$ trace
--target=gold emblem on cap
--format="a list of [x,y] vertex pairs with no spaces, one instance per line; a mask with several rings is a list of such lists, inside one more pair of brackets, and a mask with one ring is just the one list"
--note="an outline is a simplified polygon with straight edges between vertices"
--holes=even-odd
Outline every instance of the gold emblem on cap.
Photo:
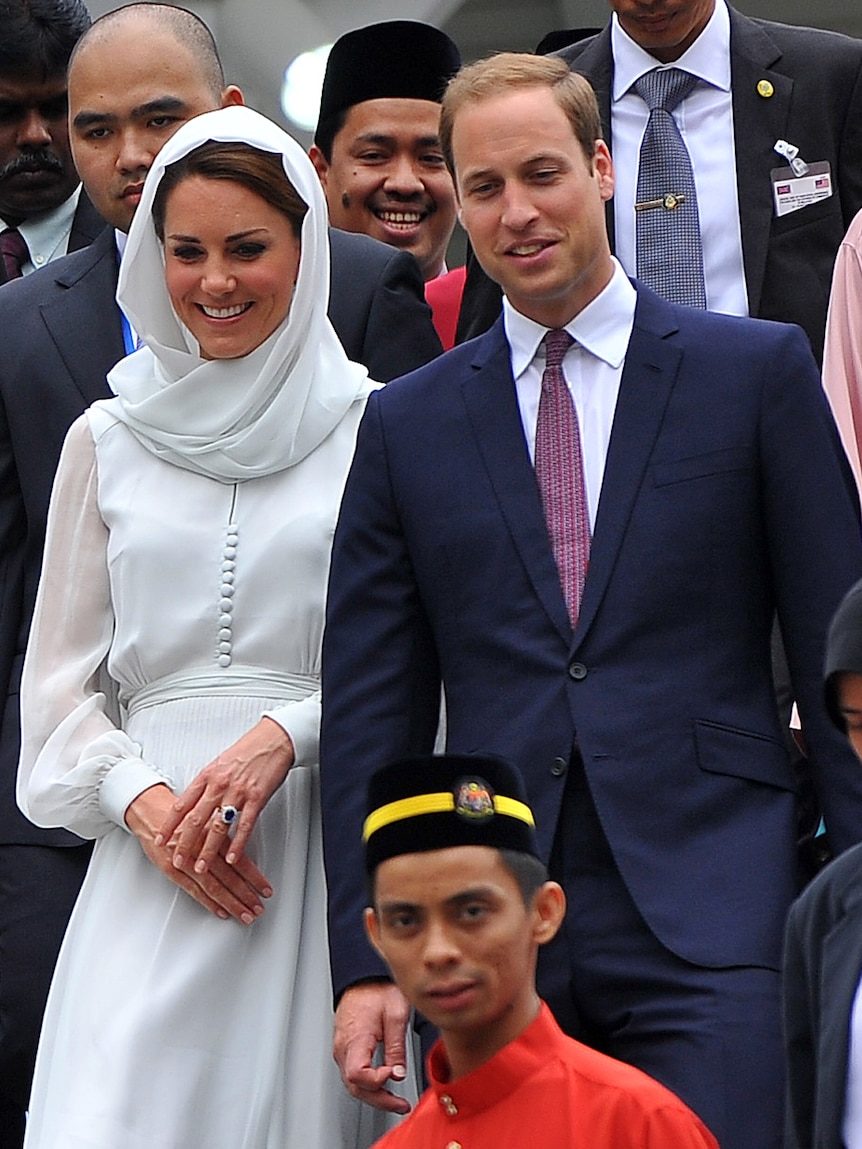
[[764,98],[769,98],[773,96],[774,92],[774,87],[772,83],[765,79],[761,79],[757,85],[757,91],[760,96]]
[[495,811],[493,791],[483,778],[464,778],[457,783],[454,792],[455,803],[454,808],[457,814],[471,821],[485,821],[494,816]]

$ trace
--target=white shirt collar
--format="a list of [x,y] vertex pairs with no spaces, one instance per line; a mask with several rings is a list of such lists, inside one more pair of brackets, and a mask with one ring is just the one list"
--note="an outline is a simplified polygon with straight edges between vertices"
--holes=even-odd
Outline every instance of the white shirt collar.
[[[624,360],[632,329],[636,299],[636,292],[618,261],[613,257],[614,270],[610,281],[597,297],[593,300],[564,327],[577,343],[592,355],[615,369],[619,368]],[[503,302],[503,318],[505,334],[510,347],[513,376],[517,379],[531,364],[548,329],[516,311],[504,295]]]
[[[80,195],[81,188],[79,184],[74,192],[57,208],[35,217],[29,217],[18,225],[18,230],[26,242],[30,257],[29,261],[33,268],[38,269],[58,256],[66,253],[69,238]],[[0,219],[0,230],[8,225]]]
[[710,20],[692,45],[675,61],[667,65],[661,64],[626,33],[620,25],[616,13],[612,14],[611,29],[612,53],[614,64],[613,101],[621,99],[641,76],[657,67],[676,67],[693,74],[714,87],[729,92],[731,84],[730,45],[730,16],[725,0],[717,0]]

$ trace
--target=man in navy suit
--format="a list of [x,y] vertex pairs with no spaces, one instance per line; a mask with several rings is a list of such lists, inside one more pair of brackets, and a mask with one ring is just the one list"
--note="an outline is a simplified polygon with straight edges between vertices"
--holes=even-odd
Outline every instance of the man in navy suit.
[[[0,1149],[20,1146],[42,1011],[59,944],[88,861],[90,846],[66,831],[37,829],[17,810],[14,793],[19,744],[18,686],[39,576],[48,504],[57,461],[67,428],[91,402],[108,396],[106,375],[130,345],[133,333],[123,327],[115,298],[118,270],[118,244],[128,230],[149,165],[165,141],[190,117],[242,98],[237,88],[226,84],[209,30],[193,14],[164,4],[129,5],[96,22],[73,60],[70,77],[73,146],[85,184],[102,215],[94,243],[0,289],[0,696],[6,701],[0,724],[0,1096],[10,1095],[8,1115],[0,1102]],[[441,351],[423,296],[421,275],[413,257],[365,237],[333,232],[330,318],[346,349],[378,378],[389,379],[425,362]]]
[[[389,1108],[402,1108],[384,1086],[403,1069],[405,1007],[362,939],[359,831],[366,780],[378,763],[430,750],[443,684],[450,751],[504,753],[522,769],[551,875],[566,887],[567,925],[541,962],[540,988],[566,1030],[661,1079],[699,1114],[725,1149],[777,1149],[781,1139],[782,1085],[778,974],[783,920],[795,890],[795,788],[770,680],[770,629],[777,609],[829,831],[838,850],[862,837],[862,774],[821,708],[820,672],[827,621],[844,592],[862,573],[862,539],[852,483],[805,336],[799,329],[672,305],[627,279],[610,253],[604,213],[615,179],[590,86],[558,59],[505,55],[463,69],[444,97],[440,139],[455,176],[463,222],[486,272],[504,287],[504,315],[488,333],[371,397],[335,536],[325,637],[321,758],[332,965],[338,1005],[335,1051],[353,1093]],[[534,466],[548,331],[560,328],[575,340],[561,365],[578,420],[591,542],[582,599],[568,611]],[[372,1049],[383,1039],[384,1063],[372,1068]]]

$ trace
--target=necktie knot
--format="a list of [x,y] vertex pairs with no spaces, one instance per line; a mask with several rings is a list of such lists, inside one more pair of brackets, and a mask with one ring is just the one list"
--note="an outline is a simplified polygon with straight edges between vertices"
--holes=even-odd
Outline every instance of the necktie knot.
[[29,260],[29,252],[26,242],[20,232],[14,228],[8,228],[0,232],[0,250],[5,270],[7,280],[21,277],[23,264]]
[[560,368],[565,355],[574,341],[571,335],[565,329],[553,329],[548,331],[545,337],[546,369]]
[[690,73],[677,68],[654,69],[646,73],[635,82],[634,87],[637,93],[644,101],[651,112],[659,110],[671,113],[693,90],[699,83],[698,78]]

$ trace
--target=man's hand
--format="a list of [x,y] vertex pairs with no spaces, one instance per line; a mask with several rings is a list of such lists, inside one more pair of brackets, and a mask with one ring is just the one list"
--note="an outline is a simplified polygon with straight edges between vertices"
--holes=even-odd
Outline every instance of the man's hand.
[[[402,1081],[406,1075],[406,1032],[409,1013],[409,1003],[395,985],[383,982],[361,983],[345,991],[335,1014],[334,1056],[349,1092],[355,1097],[377,1108],[405,1115],[411,1107],[408,1101],[391,1093],[385,1086],[387,1080]],[[376,1068],[372,1063],[377,1046],[383,1042],[383,1064]]]

